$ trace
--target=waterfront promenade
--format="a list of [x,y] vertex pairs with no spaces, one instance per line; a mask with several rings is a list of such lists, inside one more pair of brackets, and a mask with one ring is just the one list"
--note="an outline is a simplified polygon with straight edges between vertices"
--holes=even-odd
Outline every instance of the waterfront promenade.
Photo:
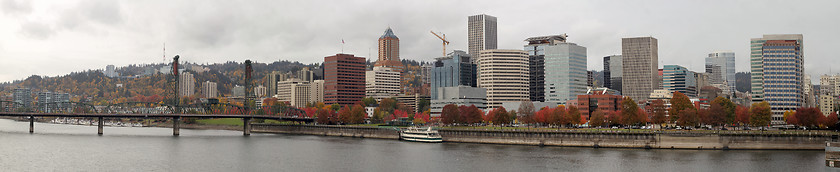
[[[836,140],[838,133],[826,131],[711,131],[641,130],[610,130],[576,129],[562,130],[540,129],[525,130],[515,129],[479,129],[457,128],[442,128],[439,130],[445,142],[500,144],[547,146],[586,147],[600,148],[604,147],[615,148],[671,149],[726,150],[823,150],[827,141]],[[353,137],[364,138],[399,139],[397,129],[393,127],[345,126],[311,125],[255,124],[253,124],[253,132]]]

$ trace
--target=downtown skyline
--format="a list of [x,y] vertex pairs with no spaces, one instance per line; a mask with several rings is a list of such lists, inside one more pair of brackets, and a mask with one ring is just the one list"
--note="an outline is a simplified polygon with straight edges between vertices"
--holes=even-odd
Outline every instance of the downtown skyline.
[[[319,58],[340,52],[344,41],[344,52],[376,61],[377,52],[376,40],[388,26],[400,36],[401,47],[400,58],[430,62],[441,54],[440,40],[427,32],[431,30],[444,33],[451,42],[446,51],[467,50],[467,15],[488,14],[498,18],[498,49],[521,49],[528,37],[567,33],[571,42],[588,48],[588,70],[602,70],[602,57],[621,53],[621,37],[653,36],[659,39],[659,67],[670,64],[682,65],[693,71],[704,72],[704,59],[710,52],[730,50],[735,52],[736,70],[742,72],[749,70],[749,39],[766,34],[803,34],[808,49],[805,63],[806,73],[815,77],[828,73],[833,62],[832,43],[840,37],[834,30],[836,23],[827,22],[840,13],[831,9],[828,1],[750,3],[746,1],[694,2],[643,1],[639,2],[534,2],[540,5],[503,2],[350,2],[274,2],[242,3],[228,2],[201,4],[190,2],[165,2],[99,1],[69,2],[61,7],[54,2],[4,0],[0,5],[4,11],[0,15],[0,35],[7,39],[0,41],[0,82],[25,79],[29,75],[55,76],[91,69],[100,69],[109,64],[120,66],[132,64],[164,63],[162,43],[166,43],[166,59],[179,53],[185,62],[206,63],[219,63],[249,59],[259,62],[270,62],[280,60],[299,61],[303,63],[320,63]],[[564,6],[553,16],[520,12],[524,10],[533,10],[534,6]],[[297,13],[292,7],[306,7],[300,9],[316,9],[310,17],[283,17]],[[797,13],[769,13],[760,18],[750,14],[773,10]],[[390,7],[369,11],[352,10],[374,6]],[[781,20],[785,25],[773,24]]]

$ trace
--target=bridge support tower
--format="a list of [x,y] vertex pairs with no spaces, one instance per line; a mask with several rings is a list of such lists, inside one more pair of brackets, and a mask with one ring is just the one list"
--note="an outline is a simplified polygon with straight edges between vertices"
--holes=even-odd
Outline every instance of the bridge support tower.
[[253,118],[248,117],[247,118],[243,118],[243,135],[245,136],[249,136],[251,133],[251,119]]
[[34,133],[34,116],[31,116],[30,114],[29,119],[29,124],[30,128],[29,129],[29,133]]
[[104,123],[103,117],[98,117],[98,135],[103,135],[103,131]]
[[179,125],[180,121],[180,117],[173,117],[173,136],[179,136],[179,129],[180,129]]

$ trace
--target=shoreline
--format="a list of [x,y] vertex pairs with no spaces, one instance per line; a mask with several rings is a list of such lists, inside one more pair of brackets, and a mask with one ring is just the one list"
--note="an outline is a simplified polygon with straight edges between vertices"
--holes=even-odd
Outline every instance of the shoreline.
[[[484,129],[459,129],[445,128],[438,130],[444,138],[444,142],[455,143],[469,143],[507,145],[548,146],[588,148],[660,149],[685,150],[771,150],[825,151],[825,142],[836,140],[838,132],[825,132],[817,134],[789,133],[752,133],[734,132],[722,133],[700,132],[659,132],[655,131],[645,132],[586,131],[574,130],[524,130]],[[269,124],[252,124],[252,133],[277,134],[304,135],[399,140],[399,134],[394,128],[386,127],[360,126],[308,125]],[[179,127],[183,129],[243,131],[243,126],[196,124],[187,124],[181,123]],[[172,128],[172,123],[156,123],[142,127]],[[3,118],[20,122],[28,122],[28,120],[11,117]],[[39,123],[54,124],[47,120],[35,120]],[[83,126],[97,126],[95,125],[79,125]],[[129,128],[143,128],[141,127],[125,127]]]
[[[440,129],[439,131],[445,142],[456,143],[469,143],[509,145],[550,146],[565,147],[598,148],[660,149],[685,150],[789,150],[812,151],[825,151],[825,141],[831,141],[833,136],[823,135],[781,134],[749,134],[693,133],[683,134],[673,133],[639,132],[634,133],[600,132],[550,131],[520,131],[486,130]],[[359,126],[329,126],[307,125],[259,124],[254,124],[252,132],[263,133],[326,136],[399,140],[399,136],[395,130],[386,128]]]

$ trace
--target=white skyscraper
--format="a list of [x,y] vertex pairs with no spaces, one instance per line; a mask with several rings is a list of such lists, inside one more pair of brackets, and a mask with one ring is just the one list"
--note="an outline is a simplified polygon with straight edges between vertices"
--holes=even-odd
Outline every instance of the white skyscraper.
[[564,103],[569,100],[574,99],[581,94],[585,94],[587,90],[587,72],[586,68],[587,64],[587,51],[585,47],[572,43],[566,43],[566,35],[555,35],[551,36],[532,37],[525,40],[530,43],[524,47],[529,53],[530,56],[542,56],[544,60],[544,91],[545,101],[552,102]]

